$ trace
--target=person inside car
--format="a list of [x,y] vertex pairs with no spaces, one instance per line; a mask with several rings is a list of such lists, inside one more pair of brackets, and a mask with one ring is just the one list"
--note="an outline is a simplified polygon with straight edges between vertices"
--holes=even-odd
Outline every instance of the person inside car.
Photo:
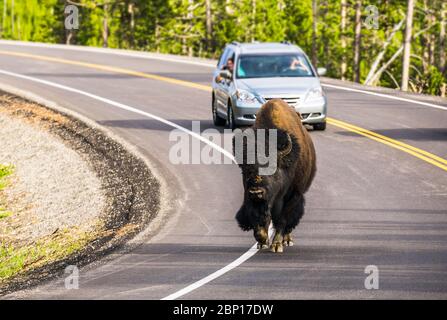
[[[222,67],[222,70],[226,70],[230,71],[231,74],[233,74],[234,66],[234,57],[232,57],[228,59],[226,64]],[[217,81],[215,82],[221,82],[223,79],[224,78],[219,75],[217,75],[215,80]]]
[[290,60],[290,63],[288,67],[284,69],[283,68],[283,72],[292,71],[300,71],[305,73],[308,74],[310,73],[308,68],[296,57],[292,57]]
[[234,67],[234,58],[232,57],[227,60],[227,64],[223,67],[224,70],[228,70],[232,73],[233,73]]

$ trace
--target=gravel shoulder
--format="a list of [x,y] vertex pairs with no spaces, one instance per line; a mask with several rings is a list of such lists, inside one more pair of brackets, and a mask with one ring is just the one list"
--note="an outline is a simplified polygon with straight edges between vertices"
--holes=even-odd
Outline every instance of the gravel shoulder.
[[0,219],[0,284],[0,295],[26,288],[61,274],[68,265],[82,266],[95,260],[123,244],[143,229],[156,215],[160,208],[160,185],[143,160],[103,132],[70,115],[59,112],[4,92],[0,91],[0,135],[1,141],[0,164],[12,165],[13,171],[0,195],[10,214]]
[[2,240],[23,243],[31,243],[38,239],[55,233],[62,229],[76,227],[81,227],[87,231],[92,231],[106,205],[106,198],[101,188],[101,182],[85,160],[61,141],[49,133],[16,118],[0,113],[0,135],[2,139],[2,146],[0,156],[0,163],[13,165],[14,173],[8,187],[4,191],[8,208],[13,214],[6,218],[0,220],[0,234]]

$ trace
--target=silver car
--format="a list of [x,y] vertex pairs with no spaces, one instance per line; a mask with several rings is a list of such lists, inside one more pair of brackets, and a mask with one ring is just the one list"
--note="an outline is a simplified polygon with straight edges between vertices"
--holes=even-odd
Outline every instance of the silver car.
[[212,92],[212,111],[214,124],[220,126],[227,124],[229,128],[233,129],[240,125],[250,125],[255,122],[257,110],[267,101],[274,98],[280,98],[284,100],[301,114],[303,123],[312,125],[315,130],[326,130],[327,100],[319,81],[318,74],[323,75],[327,71],[323,68],[319,68],[317,73],[306,55],[298,46],[287,43],[241,43],[233,42],[225,47],[213,75]]

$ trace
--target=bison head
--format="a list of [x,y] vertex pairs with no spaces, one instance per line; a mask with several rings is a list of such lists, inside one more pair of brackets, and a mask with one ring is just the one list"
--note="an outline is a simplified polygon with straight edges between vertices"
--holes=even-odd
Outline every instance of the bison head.
[[[285,131],[280,129],[261,130],[249,128],[243,131],[236,131],[233,140],[233,152],[240,168],[241,168],[244,188],[244,202],[236,216],[239,226],[246,231],[253,229],[256,231],[257,227],[267,228],[270,221],[271,211],[275,206],[281,206],[282,200],[290,185],[295,175],[293,163],[297,161],[299,153],[299,146],[294,137]],[[275,169],[271,174],[262,174],[264,167],[273,165]],[[273,160],[274,164],[265,162],[266,159]]]

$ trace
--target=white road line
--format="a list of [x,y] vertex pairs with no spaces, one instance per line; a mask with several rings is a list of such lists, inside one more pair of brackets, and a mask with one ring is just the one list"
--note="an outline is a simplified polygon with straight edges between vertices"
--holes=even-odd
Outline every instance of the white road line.
[[254,244],[248,251],[228,265],[224,267],[204,278],[176,292],[161,299],[162,300],[174,300],[202,286],[223,275],[224,274],[240,265],[258,252],[257,245],[258,244]]
[[[257,248],[257,243],[255,243],[249,250],[237,259],[232,262],[228,265],[204,278],[195,282],[188,286],[176,292],[161,299],[162,300],[174,300],[202,286],[210,282],[242,264],[259,251]],[[272,224],[270,222],[268,233],[269,234],[270,244],[272,241],[275,230]]]
[[402,101],[426,106],[433,108],[444,110],[447,110],[447,107],[421,101],[411,99],[407,98],[398,97],[374,92],[357,89],[345,87],[334,85],[322,83],[321,85],[324,87],[334,88],[335,89],[353,92],[366,94],[385,98]]
[[[172,122],[152,114],[130,106],[90,93],[77,89],[40,79],[19,74],[0,69],[0,74],[5,75],[38,83],[88,97],[92,99],[100,101],[115,107],[145,116],[161,122],[176,129],[178,129],[207,144],[235,162],[235,159],[231,153],[216,144],[196,133]],[[165,300],[173,300],[190,292],[219,277],[240,265],[246,261],[258,252],[257,244],[254,244],[251,248],[238,258],[229,264],[204,278],[162,299]],[[271,227],[269,232],[272,232]]]
[[232,154],[223,148],[207,139],[203,137],[199,134],[183,127],[175,123],[150,113],[146,112],[134,107],[127,105],[90,93],[77,89],[62,85],[52,82],[36,78],[15,73],[0,69],[0,74],[2,74],[17,78],[23,79],[53,87],[67,91],[85,96],[100,101],[118,108],[122,109],[145,116],[161,122],[167,125],[184,132],[201,141],[207,144],[221,153],[230,159],[235,163],[235,159]]

